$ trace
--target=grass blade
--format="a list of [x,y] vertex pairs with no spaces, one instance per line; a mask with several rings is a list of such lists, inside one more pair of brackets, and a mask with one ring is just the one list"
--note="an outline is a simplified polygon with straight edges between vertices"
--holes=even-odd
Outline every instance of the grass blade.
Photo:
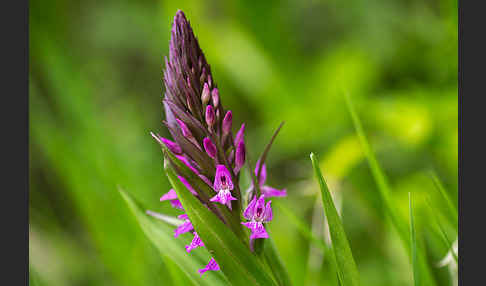
[[206,255],[200,255],[203,253],[194,251],[189,254],[185,251],[183,240],[174,238],[172,227],[154,218],[150,218],[144,211],[140,204],[126,192],[119,188],[119,192],[131,210],[142,229],[145,234],[154,245],[165,258],[174,261],[177,265],[186,275],[194,285],[218,285],[225,284],[225,277],[220,273],[214,272],[208,273],[202,279],[197,270],[205,265],[210,258]]
[[345,232],[326,183],[321,173],[318,161],[315,155],[312,152],[310,156],[315,174],[320,186],[324,210],[328,221],[333,250],[335,255],[339,274],[342,280],[342,285],[347,286],[360,285],[359,278],[359,273],[354,260]]
[[417,257],[417,249],[416,236],[414,223],[412,201],[411,194],[409,191],[408,195],[409,197],[409,209],[410,225],[410,229],[411,251],[412,261],[413,275],[414,285],[419,286],[420,284],[420,268],[418,264]]
[[277,280],[280,285],[292,285],[291,281],[283,262],[276,249],[274,241],[270,237],[265,244],[263,251],[264,256],[268,263]]
[[[392,223],[399,235],[406,250],[410,253],[410,242],[409,231],[406,223],[398,214],[391,199],[391,189],[386,177],[377,160],[368,142],[360,120],[352,104],[349,94],[345,93],[345,98],[348,110],[350,114],[357,134],[361,144],[370,168],[374,179],[378,187],[379,192],[385,210],[385,214],[389,217]],[[421,274],[423,275],[422,280],[426,285],[434,285],[436,284],[427,263],[425,253],[418,253],[418,263],[422,269]]]
[[222,272],[230,279],[233,285],[239,285],[248,286],[248,284],[255,285],[277,285],[274,279],[269,274],[263,264],[233,232],[193,195],[185,188],[169,165],[165,164],[165,169],[168,177],[195,229],[209,251],[219,265]]
[[453,224],[457,231],[458,225],[458,212],[457,208],[456,208],[442,184],[441,182],[435,173],[431,173],[431,178],[434,183],[434,184],[438,191],[441,195],[446,203],[448,210],[448,214],[449,218],[453,221]]

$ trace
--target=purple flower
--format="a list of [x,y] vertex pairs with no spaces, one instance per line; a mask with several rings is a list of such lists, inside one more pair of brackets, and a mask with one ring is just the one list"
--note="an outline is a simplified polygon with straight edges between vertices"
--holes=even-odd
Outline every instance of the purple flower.
[[265,195],[261,195],[257,200],[255,195],[252,201],[248,205],[244,212],[244,217],[250,222],[243,222],[241,223],[252,231],[250,238],[251,240],[259,238],[268,238],[268,235],[262,223],[267,223],[273,219],[273,215],[271,205],[271,201],[268,201],[265,205]]
[[217,150],[215,145],[214,144],[211,140],[211,139],[207,137],[203,139],[203,145],[206,152],[211,158],[215,159],[216,157]]
[[213,188],[218,194],[209,200],[215,202],[219,202],[222,204],[227,205],[231,210],[231,200],[237,200],[232,196],[230,191],[234,189],[233,182],[232,182],[230,173],[224,165],[217,165],[215,177],[214,184]]
[[187,214],[182,214],[184,215],[179,215],[178,218],[184,220],[184,222],[174,230],[174,237],[178,237],[181,234],[192,231],[194,229],[193,226],[188,217]]
[[193,239],[190,244],[185,246],[186,250],[188,253],[193,249],[199,247],[199,246],[204,247],[204,244],[198,235],[197,232],[193,232],[194,236]]
[[205,267],[206,268],[200,269],[198,271],[201,276],[207,271],[216,271],[220,270],[220,268],[216,261],[215,262],[214,258],[211,258],[209,262]]
[[[265,185],[264,185],[266,180],[267,174],[267,172],[265,164],[263,164],[261,169],[260,176],[258,180],[258,182],[260,189],[262,193],[266,197],[283,197],[287,195],[286,190],[286,189],[279,190],[269,186]],[[255,176],[258,176],[258,169],[260,165],[260,160],[258,160],[256,165],[255,172]],[[248,190],[247,192],[251,192],[252,191],[254,187],[252,185]]]

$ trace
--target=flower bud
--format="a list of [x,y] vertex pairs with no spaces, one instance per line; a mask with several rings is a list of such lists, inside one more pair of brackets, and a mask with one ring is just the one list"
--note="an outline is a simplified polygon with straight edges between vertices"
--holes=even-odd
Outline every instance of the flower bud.
[[160,145],[164,144],[172,153],[177,154],[181,154],[182,152],[181,148],[180,147],[177,143],[165,138],[164,138],[157,134],[157,135],[152,132],[151,133],[152,137],[158,141]]
[[244,134],[245,128],[245,124],[243,123],[240,128],[236,135],[234,144],[235,144],[236,148],[237,147],[240,141],[244,140]]
[[211,92],[212,99],[214,107],[217,108],[219,104],[219,92],[217,88],[214,88]]
[[204,85],[201,97],[202,103],[203,105],[207,105],[211,97],[210,95],[210,91],[207,83],[204,83]]
[[232,124],[232,112],[230,111],[228,111],[225,116],[223,120],[222,125],[223,134],[228,134],[231,132]]
[[212,141],[207,137],[203,139],[203,145],[206,152],[211,158],[215,159],[216,157],[217,150],[216,147]]
[[235,159],[235,173],[238,173],[240,169],[241,169],[245,162],[246,152],[245,145],[243,140],[241,140],[238,145],[236,150]]
[[178,119],[175,120],[178,122],[178,123],[184,137],[188,138],[192,138],[193,137],[191,132],[187,126],[184,122]]
[[206,108],[205,117],[206,122],[209,128],[210,126],[210,128],[214,125],[215,121],[215,115],[214,108],[210,105],[209,104]]

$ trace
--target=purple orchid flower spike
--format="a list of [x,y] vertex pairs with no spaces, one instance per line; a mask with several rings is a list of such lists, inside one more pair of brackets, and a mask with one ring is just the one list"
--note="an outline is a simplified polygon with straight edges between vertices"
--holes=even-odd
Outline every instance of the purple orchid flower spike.
[[[265,194],[265,197],[285,197],[287,194],[286,189],[281,190],[265,185],[267,174],[266,166],[267,165],[263,164],[261,169],[260,176],[258,179],[258,183],[261,191],[264,196]],[[255,171],[255,176],[258,176],[258,169],[260,165],[260,160],[258,160],[256,166],[254,173]],[[249,192],[253,191],[254,187],[253,185],[246,191]]]
[[220,270],[220,268],[218,264],[214,259],[215,258],[211,258],[209,262],[205,267],[206,268],[199,269],[198,271],[200,274],[201,275],[208,271],[216,271]]
[[199,236],[198,236],[197,232],[194,232],[194,236],[193,239],[190,244],[185,246],[186,250],[188,253],[195,248],[200,247],[204,247],[204,244]]
[[224,165],[218,165],[216,169],[214,184],[213,188],[218,194],[209,200],[212,202],[219,202],[222,204],[227,205],[231,210],[231,200],[238,200],[232,196],[230,191],[234,189],[234,186],[231,177],[230,173]]
[[251,230],[250,241],[258,238],[269,238],[268,234],[265,229],[263,223],[267,223],[273,219],[273,214],[271,206],[271,201],[268,201],[265,205],[265,195],[262,194],[258,199],[254,196],[252,201],[248,205],[244,212],[244,217],[250,222],[242,222],[242,224]]
[[184,222],[174,230],[174,237],[178,237],[181,234],[192,231],[194,229],[193,226],[188,217],[187,214],[183,214],[178,216],[179,219],[184,220]]
[[[243,123],[235,135],[232,131],[233,119],[232,111],[224,108],[217,84],[212,75],[211,69],[188,21],[183,12],[178,10],[173,20],[169,46],[169,54],[166,58],[163,78],[165,89],[163,103],[165,114],[164,124],[171,135],[171,140],[162,137],[158,134],[150,133],[164,149],[165,162],[164,167],[174,172],[182,183],[195,197],[194,203],[200,203],[214,213],[233,232],[240,235],[245,226],[251,230],[250,247],[253,251],[253,243],[255,239],[270,237],[263,225],[273,219],[271,201],[266,202],[268,196],[286,196],[286,191],[275,189],[266,185],[267,168],[262,164],[259,177],[250,190],[249,196],[251,200],[244,212],[245,223],[240,221],[243,201],[235,203],[232,210],[232,201],[241,198],[239,182],[240,178],[239,173],[248,159],[248,152],[245,140],[245,124]],[[205,246],[192,224],[187,214],[177,216],[182,221],[174,231],[175,238],[184,233],[192,233],[193,239],[185,248],[187,253],[198,247]],[[159,199],[163,201],[169,201],[174,208],[184,210],[175,190],[171,189]],[[208,271],[220,270],[218,263],[212,258],[204,268],[198,270],[201,275]],[[213,198],[207,195],[208,188],[199,181],[198,177],[214,190],[216,194]],[[220,203],[228,207],[230,211],[223,210],[210,202]],[[253,189],[257,187],[261,192],[257,198]],[[186,194],[184,189],[177,189],[178,194]],[[256,173],[260,165],[258,161]]]

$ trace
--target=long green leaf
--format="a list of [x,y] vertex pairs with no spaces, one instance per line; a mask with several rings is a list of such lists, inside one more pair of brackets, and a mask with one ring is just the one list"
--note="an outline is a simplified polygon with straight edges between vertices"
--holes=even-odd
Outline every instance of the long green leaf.
[[173,227],[160,221],[150,217],[146,214],[141,206],[127,193],[120,189],[118,190],[128,205],[145,234],[164,257],[175,262],[178,266],[187,276],[194,285],[226,285],[224,276],[217,272],[207,273],[204,277],[200,277],[197,269],[203,268],[205,264],[209,261],[208,255],[201,255],[201,252],[193,251],[190,254],[185,251],[183,240],[174,238],[173,235]]
[[359,278],[359,273],[357,268],[342,224],[334,204],[329,190],[320,170],[318,161],[315,155],[312,152],[310,156],[316,177],[319,183],[322,197],[324,210],[327,217],[333,249],[336,259],[338,271],[344,286],[349,286],[360,285]]
[[244,286],[251,285],[277,285],[274,279],[270,276],[262,262],[258,260],[256,256],[250,252],[248,246],[243,244],[241,240],[220,220],[206,207],[191,194],[180,181],[168,164],[165,164],[165,169],[168,177],[195,229],[209,251],[219,265],[221,270],[228,278],[233,285],[240,285]]
[[[386,177],[375,156],[368,142],[360,120],[356,112],[349,96],[349,94],[345,93],[344,94],[348,110],[350,114],[357,134],[361,144],[370,168],[374,179],[378,187],[379,192],[385,210],[385,214],[389,217],[393,225],[397,231],[407,252],[410,250],[410,238],[406,222],[399,216],[395,207],[391,199],[391,189]],[[427,285],[436,285],[435,281],[432,275],[426,260],[425,253],[418,253],[418,263],[422,269],[421,273],[423,277],[422,281]]]
[[263,250],[264,256],[268,263],[277,280],[280,285],[292,285],[292,284],[282,260],[277,251],[275,245],[274,241],[270,237],[266,243]]
[[416,236],[414,223],[412,201],[411,194],[410,192],[408,193],[409,199],[409,209],[410,225],[410,229],[411,251],[412,261],[413,275],[414,285],[417,286],[421,285],[420,280],[420,268],[418,264],[417,257],[417,249]]

